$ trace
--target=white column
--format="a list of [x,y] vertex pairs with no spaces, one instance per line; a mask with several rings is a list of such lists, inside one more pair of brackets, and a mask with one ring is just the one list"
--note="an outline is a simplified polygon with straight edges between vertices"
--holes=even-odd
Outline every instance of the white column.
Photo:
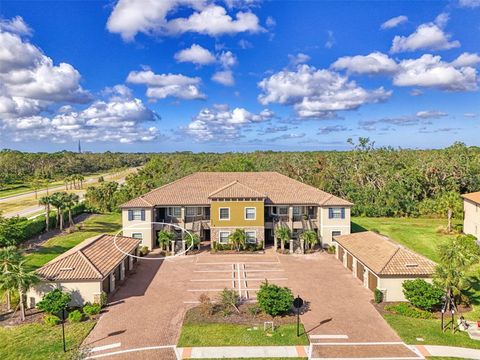
[[110,276],[110,293],[112,293],[114,291],[115,287],[115,277],[114,273],[111,273]]
[[123,281],[125,277],[125,265],[123,260],[120,264],[120,280]]

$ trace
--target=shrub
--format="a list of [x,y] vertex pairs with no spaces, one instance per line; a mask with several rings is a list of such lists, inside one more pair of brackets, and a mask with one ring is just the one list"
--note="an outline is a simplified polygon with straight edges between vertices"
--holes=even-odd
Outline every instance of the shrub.
[[44,322],[45,324],[50,326],[54,326],[60,323],[61,321],[59,317],[54,315],[49,314],[44,317]]
[[377,304],[382,302],[383,300],[383,292],[376,288],[374,292],[374,300],[376,304],[377,302]]
[[37,308],[49,314],[57,314],[61,311],[67,307],[71,300],[71,295],[67,293],[63,292],[59,289],[54,289],[56,290],[51,291],[43,296],[42,300],[37,304]]
[[260,307],[264,312],[270,315],[274,316],[286,314],[290,312],[291,310],[294,298],[292,292],[289,288],[285,287],[280,287],[274,284],[269,284],[265,281],[260,287],[260,289],[257,294],[257,300]]
[[235,290],[226,288],[220,293],[219,298],[219,302],[224,313],[226,315],[230,314],[230,310],[233,308],[234,309],[239,313],[240,312],[238,308],[240,304],[240,298],[238,294]]
[[141,246],[139,250],[140,256],[146,256],[149,252],[149,250],[147,246]]
[[200,310],[203,316],[210,316],[214,314],[214,306],[209,296],[203,293],[199,296],[200,306]]
[[86,304],[83,308],[83,312],[88,318],[92,318],[95,315],[99,314],[101,310],[101,306],[99,304],[95,304],[91,305],[92,304]]
[[81,321],[83,317],[83,315],[79,310],[75,310],[71,312],[70,312],[68,316],[68,321],[72,323],[77,323]]
[[258,304],[251,305],[253,306],[248,307],[248,311],[253,318],[254,318],[260,313],[261,309]]
[[413,305],[421,309],[430,311],[440,304],[442,300],[443,295],[443,291],[436,286],[429,283],[422,279],[417,279],[413,280],[408,280],[404,281],[402,285],[404,294],[407,300]]
[[431,319],[435,316],[430,312],[419,309],[418,309],[407,303],[399,303],[401,304],[393,305],[387,305],[384,309],[400,315],[415,318],[427,319]]
[[106,292],[102,291],[100,295],[100,301],[99,305],[103,308],[104,307],[108,304],[108,296]]
[[327,252],[330,254],[335,254],[336,252],[336,247],[335,245],[331,245],[327,248]]

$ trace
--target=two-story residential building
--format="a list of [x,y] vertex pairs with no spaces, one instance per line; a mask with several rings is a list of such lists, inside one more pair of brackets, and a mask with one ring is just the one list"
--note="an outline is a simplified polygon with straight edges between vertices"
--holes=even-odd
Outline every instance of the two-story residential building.
[[480,192],[475,192],[462,195],[464,202],[464,223],[463,230],[465,234],[470,234],[480,239]]
[[122,205],[123,235],[142,239],[142,244],[151,249],[157,246],[157,233],[165,226],[160,223],[168,223],[198,233],[202,240],[227,244],[229,235],[236,229],[245,229],[248,242],[255,243],[262,242],[267,245],[274,242],[275,229],[281,226],[287,226],[291,231],[294,238],[307,229],[317,231],[323,245],[332,244],[332,237],[350,233],[350,211],[353,204],[348,201],[275,172],[199,172],[185,177],[151,191]]

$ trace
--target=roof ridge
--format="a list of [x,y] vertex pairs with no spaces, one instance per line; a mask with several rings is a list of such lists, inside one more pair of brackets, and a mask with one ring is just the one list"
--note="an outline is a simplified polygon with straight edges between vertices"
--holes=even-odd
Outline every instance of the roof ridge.
[[241,182],[237,179],[230,183],[214,191],[208,195],[208,197],[212,197],[212,196],[237,184],[262,196],[266,198],[267,196],[259,191]]
[[379,272],[379,274],[382,273],[387,266],[392,260],[396,254],[397,254],[400,249],[401,248],[397,246],[397,247],[394,253],[391,255],[382,268]]
[[84,251],[80,250],[78,252],[80,256],[84,259],[97,274],[98,275],[102,278],[105,276],[98,270],[98,269],[91,261],[83,252]]

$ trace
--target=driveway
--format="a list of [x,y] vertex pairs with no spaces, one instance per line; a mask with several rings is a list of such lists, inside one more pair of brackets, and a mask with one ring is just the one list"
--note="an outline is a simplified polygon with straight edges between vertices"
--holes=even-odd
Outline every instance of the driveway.
[[[397,345],[401,340],[378,313],[370,302],[372,295],[334,256],[323,253],[308,255],[279,255],[272,253],[261,255],[215,255],[204,253],[197,256],[184,256],[162,261],[140,260],[135,273],[129,277],[112,298],[112,302],[85,341],[86,346],[97,349],[93,355],[118,352],[129,349],[150,348],[150,350],[135,352],[135,358],[144,359],[159,358],[158,352],[162,352],[162,359],[175,358],[173,350],[158,347],[176,344],[184,315],[188,308],[197,305],[199,294],[206,293],[212,298],[225,287],[235,289],[250,301],[255,301],[257,288],[263,280],[289,287],[308,302],[306,310],[301,318],[312,343],[319,343],[323,352],[338,353],[341,344],[370,342]],[[128,354],[119,354],[112,358],[123,358]],[[316,353],[321,350],[313,348]]]

